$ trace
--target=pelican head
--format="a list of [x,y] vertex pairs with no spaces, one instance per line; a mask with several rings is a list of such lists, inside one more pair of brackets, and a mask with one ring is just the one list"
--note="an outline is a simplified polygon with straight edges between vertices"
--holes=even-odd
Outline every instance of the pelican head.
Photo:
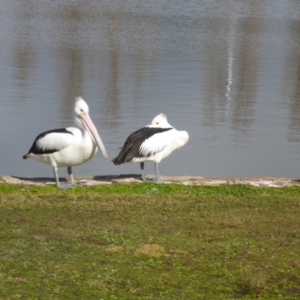
[[77,97],[75,100],[74,108],[75,116],[76,117],[77,117],[82,114],[85,113],[89,113],[89,108],[87,104],[83,98],[81,97]]
[[75,115],[74,116],[74,120],[77,125],[87,131],[95,144],[102,153],[105,158],[108,158],[107,152],[95,126],[92,121],[89,115],[89,108],[87,104],[82,97],[77,97],[75,101],[74,110]]
[[151,123],[152,126],[154,127],[167,128],[172,127],[168,122],[166,115],[163,113],[160,114],[155,117],[154,118]]

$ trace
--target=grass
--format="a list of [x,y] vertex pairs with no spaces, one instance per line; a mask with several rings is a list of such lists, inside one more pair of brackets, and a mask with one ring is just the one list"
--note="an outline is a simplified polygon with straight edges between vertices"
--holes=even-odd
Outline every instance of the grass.
[[249,186],[235,186],[225,185],[212,187],[146,183],[125,185],[119,184],[81,188],[77,187],[66,191],[59,190],[54,187],[40,187],[0,184],[0,299],[194,299],[300,299],[300,188],[257,188]]

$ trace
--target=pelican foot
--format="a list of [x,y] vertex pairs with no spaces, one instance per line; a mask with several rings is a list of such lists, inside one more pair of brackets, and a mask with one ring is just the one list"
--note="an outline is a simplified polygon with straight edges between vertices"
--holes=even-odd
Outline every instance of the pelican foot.
[[169,181],[160,179],[158,180],[154,179],[153,181],[157,183],[169,183]]
[[142,181],[145,182],[150,182],[163,183],[167,183],[170,181],[163,180],[159,178],[158,180],[155,178],[148,178],[144,177],[144,179],[142,176]]
[[64,183],[66,184],[61,184],[57,185],[57,187],[64,190],[72,188],[73,184],[71,183]]
[[170,181],[165,180],[161,180],[161,179],[157,181],[154,182],[161,183],[168,183]]
[[80,187],[87,186],[87,182],[79,182],[73,185]]
[[144,182],[151,182],[155,181],[155,178],[151,178],[141,177],[141,180]]

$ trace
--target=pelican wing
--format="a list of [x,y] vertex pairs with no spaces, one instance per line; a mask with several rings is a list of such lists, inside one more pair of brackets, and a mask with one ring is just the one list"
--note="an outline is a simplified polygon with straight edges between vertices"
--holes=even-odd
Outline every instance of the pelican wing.
[[65,128],[60,128],[62,129],[57,129],[44,132],[38,135],[35,140],[31,148],[28,153],[39,154],[48,154],[56,152],[61,150],[71,145],[74,141],[74,137],[73,133]]
[[[176,131],[172,128],[166,128],[167,130],[159,132],[154,134],[148,138],[142,143],[140,148],[139,151],[140,156],[145,157],[153,156],[154,155],[162,151],[172,143],[176,137]],[[156,128],[151,128],[154,129]]]
[[[142,153],[141,152],[142,146],[146,141],[151,140],[151,138],[155,135],[164,134],[162,133],[167,132],[174,128],[166,128],[148,127],[144,127],[132,133],[126,140],[120,152],[117,157],[112,160],[112,161],[115,165],[119,165],[127,162],[131,162],[133,158],[139,157],[143,157]],[[144,145],[146,145],[150,142],[146,142],[148,143]],[[149,156],[151,155],[150,153]]]

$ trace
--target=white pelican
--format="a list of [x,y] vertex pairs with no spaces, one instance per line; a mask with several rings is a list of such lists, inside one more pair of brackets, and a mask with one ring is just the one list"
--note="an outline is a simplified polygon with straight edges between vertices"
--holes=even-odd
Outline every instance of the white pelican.
[[142,172],[142,180],[146,181],[144,170],[144,162],[153,161],[155,164],[156,180],[157,182],[161,181],[158,166],[159,162],[164,158],[171,154],[175,150],[185,145],[189,139],[189,134],[185,131],[179,131],[169,124],[165,114],[161,113],[152,120],[151,124],[132,133],[126,140],[118,156],[111,161],[116,165],[118,165],[129,162],[139,162]]
[[[74,121],[77,126],[83,129],[83,132],[79,129],[75,127],[70,127],[52,130],[44,132],[38,135],[34,141],[32,146],[27,154],[23,156],[23,159],[31,158],[39,162],[45,163],[52,166],[57,186],[60,188],[65,189],[71,187],[74,183],[74,178],[72,172],[72,166],[80,165],[91,159],[97,151],[97,147],[99,148],[105,158],[108,158],[106,150],[102,141],[89,115],[89,109],[87,104],[81,97],[77,97],[74,106]],[[67,170],[70,177],[70,184],[60,185],[57,170],[60,167],[67,167]]]

